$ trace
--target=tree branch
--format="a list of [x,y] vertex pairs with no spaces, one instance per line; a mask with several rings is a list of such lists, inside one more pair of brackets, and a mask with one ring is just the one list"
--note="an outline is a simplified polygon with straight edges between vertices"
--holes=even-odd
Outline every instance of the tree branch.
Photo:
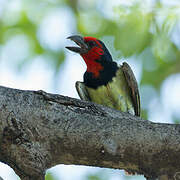
[[57,164],[70,164],[94,166],[110,168],[124,169],[130,172],[135,172],[139,174],[143,174],[150,179],[163,176],[164,174],[173,177],[180,171],[180,125],[172,124],[153,123],[149,121],[140,119],[140,118],[105,107],[88,102],[58,95],[49,94],[42,91],[26,91],[13,89],[4,87],[0,87],[0,161],[4,162],[11,166],[22,179],[31,179],[38,180],[44,179],[45,170]]

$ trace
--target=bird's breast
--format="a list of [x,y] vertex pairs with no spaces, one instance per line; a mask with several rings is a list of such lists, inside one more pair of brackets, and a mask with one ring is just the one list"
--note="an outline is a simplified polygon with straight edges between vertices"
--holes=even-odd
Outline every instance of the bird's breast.
[[111,81],[105,85],[100,86],[96,89],[91,88],[87,87],[88,92],[90,97],[93,102],[107,106],[124,112],[128,112],[132,114],[134,114],[134,110],[132,101],[130,95],[130,91],[126,81],[123,73],[121,69],[120,68],[117,72],[115,77],[113,77],[112,81]]

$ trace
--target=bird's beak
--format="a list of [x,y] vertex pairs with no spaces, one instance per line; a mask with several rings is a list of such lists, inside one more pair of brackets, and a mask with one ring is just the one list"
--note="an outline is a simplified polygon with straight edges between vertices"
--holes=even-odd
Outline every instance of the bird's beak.
[[65,47],[68,49],[74,52],[81,54],[87,53],[89,49],[88,45],[85,43],[83,37],[82,37],[78,35],[73,35],[75,36],[71,36],[66,39],[69,39],[75,42],[79,47]]

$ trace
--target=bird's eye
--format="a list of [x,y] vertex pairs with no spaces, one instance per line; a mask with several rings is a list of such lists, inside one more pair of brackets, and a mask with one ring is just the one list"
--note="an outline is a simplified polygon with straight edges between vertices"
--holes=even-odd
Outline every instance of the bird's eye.
[[97,46],[96,42],[92,41],[89,41],[88,43],[89,47]]

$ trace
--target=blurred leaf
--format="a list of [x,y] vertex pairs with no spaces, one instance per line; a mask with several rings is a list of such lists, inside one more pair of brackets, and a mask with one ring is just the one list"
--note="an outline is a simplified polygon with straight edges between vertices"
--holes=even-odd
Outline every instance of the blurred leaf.
[[176,53],[177,49],[174,48],[174,44],[172,43],[170,39],[167,35],[168,34],[162,33],[160,34],[156,34],[158,35],[154,36],[152,44],[152,49],[155,56],[159,61],[159,62],[162,61],[172,61],[176,60]]
[[175,113],[173,113],[172,118],[174,123],[176,124],[180,124],[180,118],[179,114]]
[[56,52],[49,51],[45,54],[48,58],[46,60],[48,64],[49,62],[50,66],[51,64],[52,66],[55,71],[56,74],[59,70],[60,66],[64,61],[65,59],[65,54],[63,50],[60,50]]
[[20,19],[19,23],[15,26],[14,25],[14,29],[15,27],[20,29],[26,34],[28,35],[31,41],[31,45],[34,50],[35,53],[39,54],[43,53],[43,49],[40,44],[37,38],[36,34],[37,28],[36,24],[33,24],[29,19],[27,16],[26,12],[24,12],[22,11],[21,19]]
[[180,119],[173,119],[173,122],[176,124],[180,124]]
[[[179,33],[180,29],[178,24],[179,22],[179,6],[165,6],[161,0],[153,1],[150,7],[146,1],[142,3],[141,1],[133,1],[124,5],[113,4],[114,14],[109,16],[110,7],[102,6],[106,3],[111,1],[73,0],[33,0],[29,1],[17,1],[15,5],[11,5],[12,1],[7,2],[7,9],[1,9],[0,20],[0,36],[1,54],[3,60],[3,50],[9,40],[18,35],[24,35],[27,37],[29,45],[29,55],[23,59],[20,59],[15,67],[19,73],[19,71],[30,64],[35,57],[41,57],[45,62],[51,66],[54,71],[53,81],[56,86],[57,84],[58,73],[62,63],[66,60],[64,49],[53,50],[46,48],[48,46],[43,46],[43,42],[40,43],[37,34],[39,26],[43,19],[47,17],[50,12],[57,8],[65,8],[71,14],[72,20],[70,24],[68,25],[70,30],[68,33],[81,34],[84,36],[93,36],[102,39],[107,36],[113,38],[113,41],[106,41],[107,46],[114,46],[110,48],[115,58],[115,52],[117,53],[116,57],[126,58],[133,57],[133,61],[137,61],[141,65],[139,70],[141,75],[140,90],[145,85],[153,87],[157,93],[156,98],[160,98],[160,89],[163,81],[171,75],[180,72],[180,54]],[[142,118],[148,119],[148,106],[145,108],[145,103],[150,104],[153,95],[148,92],[140,95],[144,97],[142,104]],[[111,179],[105,171],[100,171],[97,173],[87,175],[86,179],[91,180],[106,180]],[[51,173],[47,173],[46,180],[53,180],[54,178]],[[172,117],[175,123],[179,123],[180,119],[173,114]],[[15,21],[11,21],[16,18],[12,18],[15,12],[18,17]],[[12,15],[6,17],[7,13],[12,13]],[[71,26],[75,22],[75,27]],[[21,5],[18,7],[18,2]]]
[[153,71],[147,71],[143,68],[141,84],[150,84],[154,86],[155,88],[159,90],[159,87],[160,89],[162,83],[166,78],[172,74],[174,74],[180,72],[180,68],[179,70],[180,64],[180,60],[179,55],[176,60],[176,61],[167,62],[163,62],[157,66],[159,67],[157,68]]
[[108,180],[109,178],[109,173],[108,175],[107,171],[103,170],[99,170],[98,172],[91,174],[87,174],[86,179],[87,180]]
[[150,25],[152,17],[151,18],[151,13],[144,13],[139,9],[140,8],[136,6],[131,9],[125,10],[129,12],[123,13],[119,12],[119,16],[118,27],[116,30],[115,39],[115,46],[116,48],[121,50],[124,56],[130,56],[134,54],[142,52],[146,47],[150,45],[151,41],[151,35],[149,32]]
[[90,175],[86,178],[89,180],[103,180],[101,178],[95,175]]
[[45,180],[55,180],[55,179],[51,173],[47,173],[45,177]]
[[147,110],[141,109],[141,118],[147,120],[148,118]]

